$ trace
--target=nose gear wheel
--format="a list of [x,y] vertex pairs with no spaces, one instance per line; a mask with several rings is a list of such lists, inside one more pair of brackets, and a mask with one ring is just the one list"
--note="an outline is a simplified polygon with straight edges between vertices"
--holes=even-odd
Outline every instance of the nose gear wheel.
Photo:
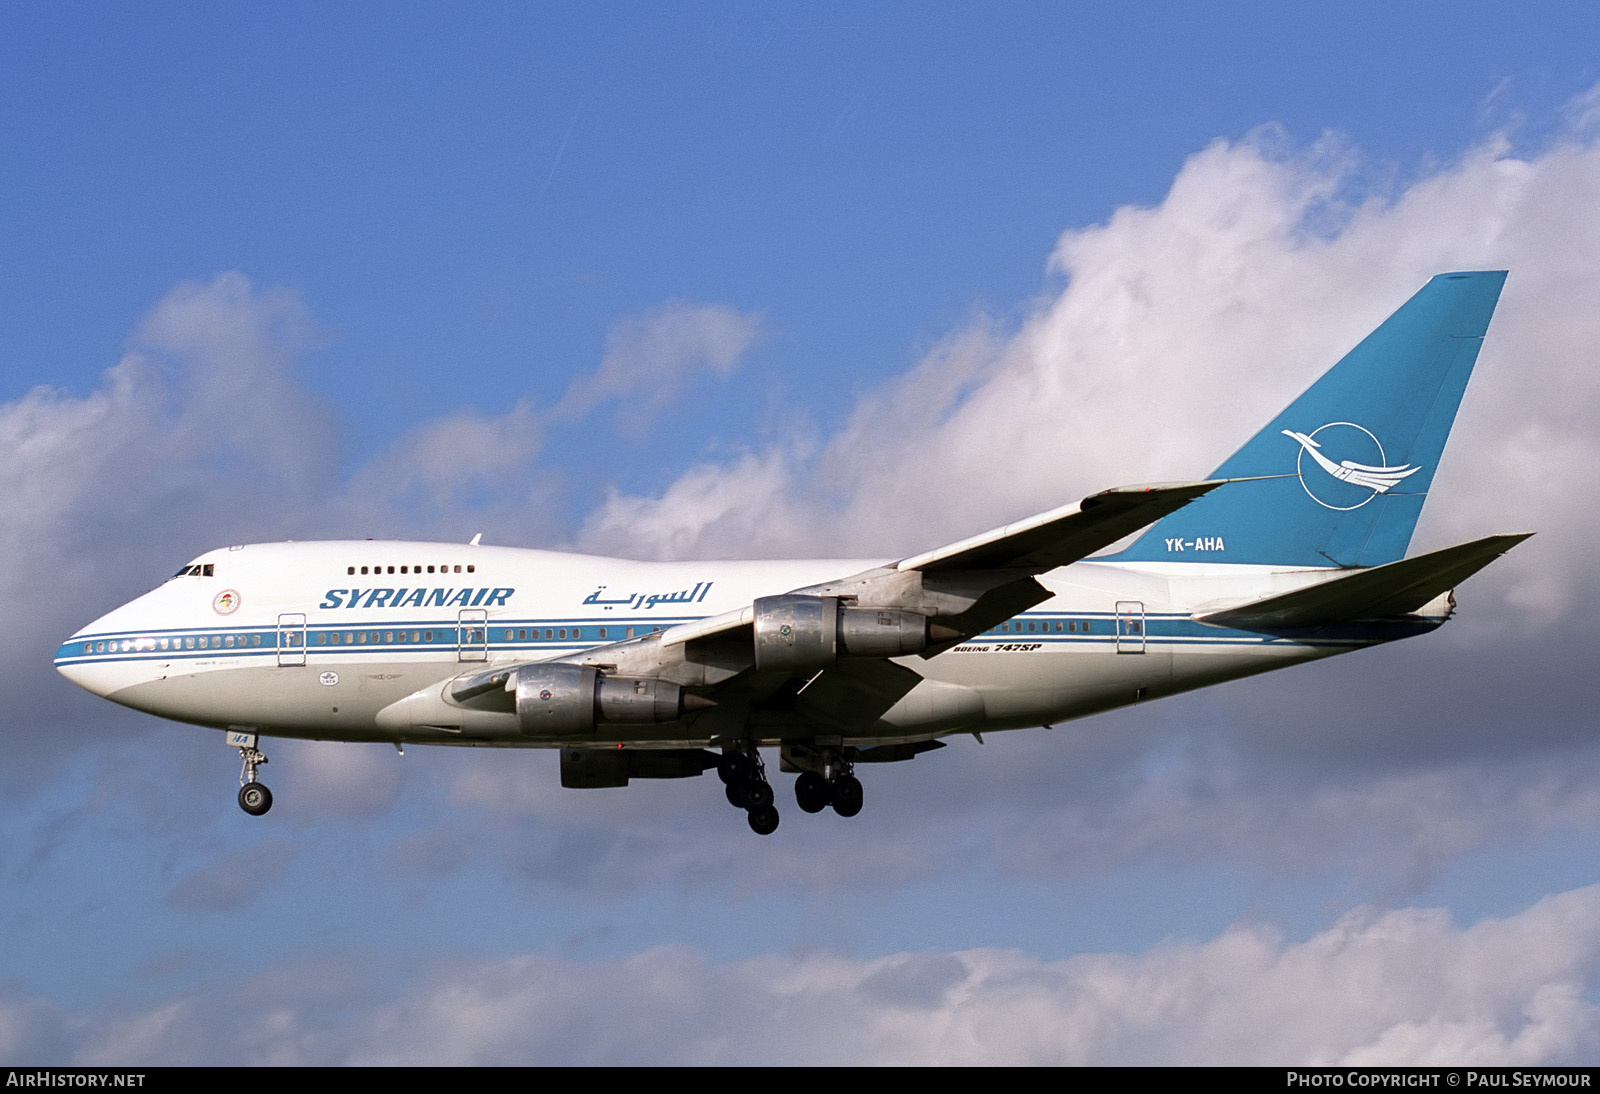
[[243,764],[240,776],[240,786],[238,801],[240,808],[250,815],[259,816],[269,811],[272,804],[272,794],[265,785],[257,780],[256,768],[269,762],[267,756],[252,745],[238,747]]

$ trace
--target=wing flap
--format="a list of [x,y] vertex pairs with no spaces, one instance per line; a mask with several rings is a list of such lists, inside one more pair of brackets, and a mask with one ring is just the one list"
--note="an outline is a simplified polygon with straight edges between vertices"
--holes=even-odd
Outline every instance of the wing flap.
[[795,701],[795,709],[810,720],[848,730],[871,725],[923,679],[917,672],[887,660],[861,659],[841,662],[816,674],[800,688]]
[[1273,630],[1319,626],[1339,622],[1396,617],[1414,612],[1471,576],[1526,539],[1533,533],[1493,536],[1373,568],[1354,571],[1307,588],[1258,600],[1249,604],[1196,616],[1198,623],[1242,629]]

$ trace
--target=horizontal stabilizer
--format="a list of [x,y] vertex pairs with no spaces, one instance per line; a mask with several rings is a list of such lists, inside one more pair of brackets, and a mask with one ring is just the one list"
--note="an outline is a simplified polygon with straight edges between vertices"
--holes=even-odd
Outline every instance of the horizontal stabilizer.
[[1417,611],[1529,537],[1532,533],[1493,536],[1377,567],[1353,571],[1313,586],[1260,600],[1241,606],[1197,616],[1197,621],[1208,625],[1255,630],[1295,629],[1348,621],[1393,618]]

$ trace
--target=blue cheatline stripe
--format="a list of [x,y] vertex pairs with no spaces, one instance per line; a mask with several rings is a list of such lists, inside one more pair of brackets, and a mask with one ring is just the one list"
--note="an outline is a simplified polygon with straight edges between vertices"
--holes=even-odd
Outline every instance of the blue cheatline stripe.
[[[281,649],[304,653],[310,657],[415,654],[435,655],[462,647],[458,620],[383,624],[353,623],[338,627],[306,625],[306,643],[278,646],[278,627],[204,628],[107,632],[75,638],[57,648],[56,664],[126,661],[276,658]],[[468,640],[465,648],[496,652],[554,654],[586,650],[598,644],[626,641],[625,632],[631,626],[639,638],[689,619],[654,619],[646,623],[609,618],[601,625],[592,620],[502,620],[473,624],[470,629],[488,629],[488,640]],[[1147,646],[1178,648],[1223,645],[1359,646],[1396,638],[1408,627],[1380,624],[1311,636],[1288,637],[1202,625],[1183,613],[1143,613],[1143,634],[1122,634],[1123,640],[1142,638]],[[965,640],[962,645],[1036,643],[1054,648],[1116,646],[1117,612],[1073,612],[1064,614],[1024,613],[1005,625],[1039,624],[1037,631],[991,629]],[[318,636],[433,632],[431,640],[406,641],[318,642]],[[159,648],[160,640],[179,643],[206,638],[207,648]],[[1054,631],[1056,622],[1095,625],[1089,632]],[[569,632],[565,638],[534,637],[546,630]],[[506,631],[529,631],[528,638],[505,638]],[[1418,622],[1416,629],[1432,629],[1433,622]],[[235,646],[217,645],[232,635]],[[606,626],[607,638],[597,635],[600,625]],[[284,633],[302,633],[298,625]]]
[[[310,654],[401,653],[411,651],[431,654],[460,647],[462,630],[488,631],[487,647],[492,650],[551,653],[592,648],[596,644],[624,641],[629,626],[641,637],[695,618],[652,618],[648,622],[608,619],[591,619],[469,621],[464,627],[458,619],[431,621],[351,621],[338,626],[311,623],[281,628],[283,635],[304,635],[307,642],[279,645],[279,626],[173,628],[153,630],[103,632],[78,636],[59,646],[54,662],[64,664],[135,660],[177,660],[274,656],[282,649]],[[369,638],[375,634],[424,634],[431,631],[432,639],[398,641]],[[180,644],[205,638],[206,648],[159,648],[160,641]],[[507,640],[503,634],[508,628],[530,631],[529,638]],[[566,637],[542,638],[543,630],[566,631]],[[483,639],[467,639],[467,649],[483,648]],[[365,635],[370,640],[345,642],[342,635]],[[339,634],[338,642],[317,639]],[[607,638],[597,634],[601,625],[607,629]],[[224,644],[230,636],[236,641],[232,647]]]

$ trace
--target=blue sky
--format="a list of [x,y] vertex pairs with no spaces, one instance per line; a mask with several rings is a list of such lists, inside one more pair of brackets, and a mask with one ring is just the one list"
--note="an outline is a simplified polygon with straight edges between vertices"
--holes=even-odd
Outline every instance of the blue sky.
[[[428,6],[11,5],[0,22],[0,522],[8,635],[0,647],[0,1062],[1424,1062],[1593,1062],[1600,1053],[1600,911],[1592,573],[1600,342],[1600,16],[1578,5],[1454,5],[1010,7],[998,12],[924,5]],[[769,841],[753,838],[710,783],[641,783],[622,793],[561,791],[550,755],[283,743],[271,750],[275,811],[255,821],[232,804],[236,760],[215,735],[118,710],[75,690],[48,667],[58,639],[213,546],[279,537],[442,537],[655,557],[889,554],[929,547],[1118,483],[1203,474],[1423,282],[1447,267],[1513,271],[1416,547],[1526,529],[1541,535],[1462,590],[1462,616],[1435,636],[1047,731],[993,735],[873,773],[862,817],[789,818]]]

